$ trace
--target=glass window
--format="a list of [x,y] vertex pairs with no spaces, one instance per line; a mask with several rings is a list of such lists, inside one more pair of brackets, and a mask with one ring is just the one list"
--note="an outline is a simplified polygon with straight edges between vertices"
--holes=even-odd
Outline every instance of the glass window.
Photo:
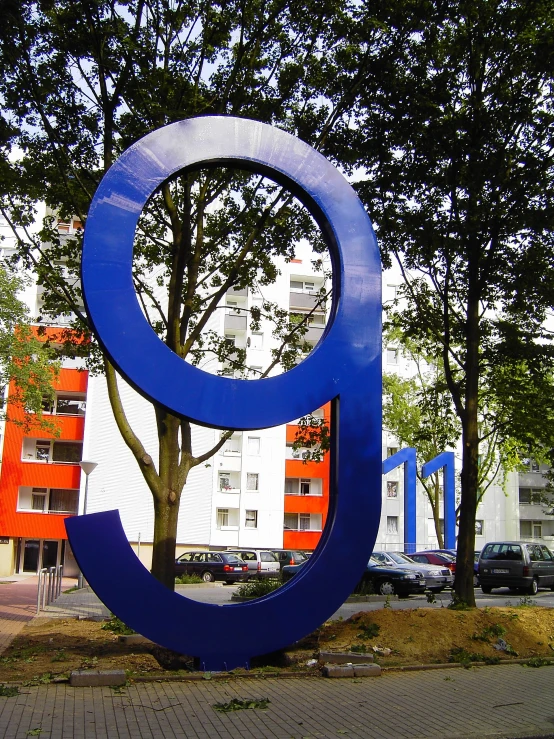
[[51,489],[50,494],[49,512],[62,513],[77,514],[78,510],[78,491],[69,489]]
[[228,509],[217,509],[217,524],[218,528],[228,526],[229,518],[229,513]]
[[309,479],[300,479],[300,494],[303,495],[309,495],[311,490],[311,480]]
[[251,455],[260,455],[260,437],[248,437],[248,453]]
[[247,473],[246,487],[247,491],[258,491],[258,487],[259,477],[258,473]]
[[398,496],[398,482],[394,481],[387,481],[387,498],[397,498]]
[[530,504],[531,502],[531,489],[529,488],[519,488],[519,503],[522,504]]
[[284,530],[298,530],[298,515],[295,513],[284,513]]
[[32,492],[32,504],[31,506],[32,510],[44,512],[46,508],[46,493],[38,494]]
[[50,441],[42,441],[38,440],[36,444],[35,458],[40,461],[48,462],[50,458]]
[[258,510],[245,510],[245,528],[257,528]]
[[219,491],[223,491],[232,489],[230,473],[226,472],[219,472]]
[[475,535],[478,536],[483,536],[484,534],[484,521],[482,520],[476,520],[475,523]]
[[292,495],[298,495],[298,479],[294,478],[285,478],[285,494]]
[[83,395],[79,397],[68,395],[57,395],[56,400],[56,414],[61,415],[78,415],[85,416],[86,403]]
[[387,516],[387,534],[398,534],[398,516]]
[[311,526],[311,518],[310,514],[299,514],[299,530],[302,531],[310,530]]
[[387,457],[390,457],[397,453],[399,450],[399,448],[397,447],[387,447]]
[[386,351],[387,363],[388,364],[398,364],[398,350],[395,348],[388,347]]
[[[485,546],[481,555],[481,558],[487,560],[499,560],[508,559],[518,561],[522,560],[522,551],[520,545],[515,544],[499,543],[492,544],[492,543]],[[522,521],[521,523],[526,523]]]
[[53,444],[52,461],[57,462],[73,463],[76,464],[81,460],[82,452],[82,443],[78,442],[60,442],[54,441]]
[[250,337],[251,341],[250,346],[251,349],[258,349],[258,350],[263,348],[263,333],[252,333]]

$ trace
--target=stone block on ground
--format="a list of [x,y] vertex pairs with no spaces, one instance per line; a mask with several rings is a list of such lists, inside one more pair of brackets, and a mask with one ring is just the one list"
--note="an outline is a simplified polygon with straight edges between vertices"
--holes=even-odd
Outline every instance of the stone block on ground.
[[328,664],[366,664],[374,661],[374,655],[349,652],[319,652],[319,661]]
[[124,670],[75,670],[70,673],[70,678],[69,682],[71,686],[76,687],[118,686],[126,685],[126,675]]
[[374,664],[359,664],[353,666],[354,672],[355,677],[364,677],[381,676],[381,666]]
[[354,669],[352,665],[348,665],[344,664],[341,665],[337,664],[326,664],[323,669],[323,675],[326,677],[333,678],[354,677]]

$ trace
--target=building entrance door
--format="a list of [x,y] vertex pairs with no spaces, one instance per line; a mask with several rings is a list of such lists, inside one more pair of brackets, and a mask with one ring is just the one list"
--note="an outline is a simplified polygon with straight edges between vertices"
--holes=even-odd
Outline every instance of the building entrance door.
[[54,567],[60,564],[60,556],[62,548],[58,540],[34,540],[22,539],[21,555],[19,563],[19,571],[37,573],[40,569],[45,568]]
[[37,572],[38,570],[40,547],[40,540],[25,540],[23,550],[23,559],[22,568],[23,572]]

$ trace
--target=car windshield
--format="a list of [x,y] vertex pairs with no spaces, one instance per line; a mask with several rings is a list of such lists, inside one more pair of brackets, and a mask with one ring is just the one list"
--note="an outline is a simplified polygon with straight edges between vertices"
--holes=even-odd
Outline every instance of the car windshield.
[[393,552],[389,552],[388,554],[396,563],[401,564],[415,564],[415,562],[406,555],[401,553]]
[[520,546],[516,544],[500,543],[491,543],[485,547],[481,555],[481,559],[488,560],[522,560],[522,551]]
[[448,562],[454,562],[456,561],[456,557],[446,552],[439,552],[435,553],[437,557],[441,558],[443,561]]
[[383,563],[378,560],[373,556],[371,556],[369,561],[368,564],[379,566],[383,566]]

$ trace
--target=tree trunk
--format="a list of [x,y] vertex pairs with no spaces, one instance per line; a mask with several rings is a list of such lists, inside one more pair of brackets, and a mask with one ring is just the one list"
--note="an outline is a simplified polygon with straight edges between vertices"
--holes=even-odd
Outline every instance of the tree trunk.
[[170,590],[174,590],[175,584],[175,575],[174,564],[178,517],[179,513],[179,504],[178,499],[173,503],[166,499],[154,499],[154,538],[152,564],[152,574]]
[[480,337],[477,263],[475,257],[470,268],[466,330],[467,344],[466,364],[465,409],[462,420],[462,449],[461,495],[455,588],[457,599],[471,607],[475,607],[475,594],[473,585],[475,538],[475,521],[478,491],[478,463],[479,443],[478,420],[479,362],[479,347]]

